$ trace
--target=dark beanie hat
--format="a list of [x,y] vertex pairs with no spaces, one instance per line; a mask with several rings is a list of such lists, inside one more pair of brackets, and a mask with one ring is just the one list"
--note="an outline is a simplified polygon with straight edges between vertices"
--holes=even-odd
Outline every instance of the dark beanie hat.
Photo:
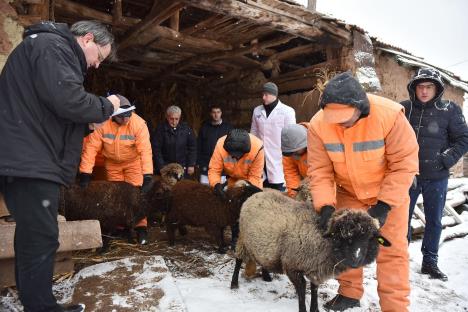
[[263,92],[271,94],[275,96],[278,96],[278,88],[276,84],[272,82],[268,82],[263,85]]
[[250,139],[249,135],[247,131],[242,129],[232,129],[228,134],[225,140],[223,147],[228,153],[234,157],[238,157],[239,158],[250,151],[251,147]]
[[[120,108],[125,109],[131,107],[131,104],[127,98],[119,94],[115,95],[119,98],[120,102]],[[113,116],[116,117],[116,116],[124,118],[125,117],[130,117],[132,114],[133,110],[132,110]]]

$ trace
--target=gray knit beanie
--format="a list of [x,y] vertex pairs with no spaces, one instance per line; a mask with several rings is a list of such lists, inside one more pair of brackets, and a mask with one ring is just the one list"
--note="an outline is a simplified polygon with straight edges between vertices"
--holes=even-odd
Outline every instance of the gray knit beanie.
[[272,82],[268,82],[263,85],[263,92],[271,94],[275,96],[278,96],[278,88],[276,84]]
[[292,153],[307,147],[307,128],[299,124],[289,124],[284,127],[281,132],[281,148],[283,153]]

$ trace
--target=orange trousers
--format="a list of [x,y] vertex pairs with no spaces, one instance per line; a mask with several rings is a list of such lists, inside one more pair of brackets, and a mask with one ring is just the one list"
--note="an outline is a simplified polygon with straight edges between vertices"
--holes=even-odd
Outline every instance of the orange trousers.
[[[142,186],[143,182],[143,176],[141,162],[139,158],[133,161],[121,163],[112,162],[111,160],[107,159],[105,161],[106,176],[108,181],[124,181],[135,186]],[[135,227],[147,227],[147,218],[145,217],[138,222]]]
[[[381,234],[393,244],[389,247],[380,246],[379,252],[376,260],[377,264],[377,271],[378,291],[380,302],[380,307],[383,312],[403,312],[408,311],[410,290],[409,277],[409,259],[407,235],[407,229],[409,209],[409,197],[405,194],[407,197],[401,207],[392,207],[385,224],[381,229]],[[363,286],[363,268],[351,269],[344,272],[337,277],[340,285],[338,292],[342,295],[348,297],[358,299],[362,297],[364,291]],[[376,200],[365,203],[354,198],[350,194],[337,191],[337,209],[344,208],[367,209],[371,204],[375,204]]]

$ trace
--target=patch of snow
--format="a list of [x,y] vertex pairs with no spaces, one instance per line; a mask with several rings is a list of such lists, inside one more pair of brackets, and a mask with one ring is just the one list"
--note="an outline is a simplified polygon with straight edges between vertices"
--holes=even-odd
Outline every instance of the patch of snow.
[[377,91],[381,90],[381,86],[380,81],[374,68],[372,67],[364,66],[356,69],[356,77],[363,87],[368,91]]

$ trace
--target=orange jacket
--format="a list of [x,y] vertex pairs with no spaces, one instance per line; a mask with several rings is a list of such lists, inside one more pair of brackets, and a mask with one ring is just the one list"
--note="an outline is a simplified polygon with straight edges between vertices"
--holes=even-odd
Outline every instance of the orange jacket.
[[[294,155],[282,158],[283,168],[286,185],[288,196],[294,198],[297,192],[293,190],[299,187],[301,180],[307,176],[307,171],[308,167],[307,162],[307,152],[300,156]],[[306,128],[308,128],[309,123],[305,122],[298,123]]]
[[375,204],[378,199],[394,207],[399,207],[407,197],[408,190],[418,169],[418,144],[413,130],[405,117],[403,107],[393,101],[371,94],[367,94],[370,104],[370,112],[368,116],[357,121],[355,125],[346,129],[336,124],[326,123],[323,119],[323,110],[319,111],[311,120],[308,135],[308,175],[310,179],[310,187],[315,209],[319,210],[324,205],[336,206],[336,192],[346,192],[367,205]]
[[[95,159],[95,166],[98,167],[104,167],[104,157],[103,157],[101,152],[99,151],[96,156]],[[84,153],[84,149],[87,144],[87,143],[89,140],[89,135],[85,137],[84,138],[83,143],[82,154]]]
[[288,196],[294,198],[297,192],[293,190],[300,186],[301,180],[307,176],[307,169],[308,171],[307,162],[307,152],[300,156],[294,155],[286,157],[284,155],[282,160],[283,164],[283,168],[286,184]]
[[84,147],[80,167],[80,172],[87,173],[91,173],[95,163],[95,158],[97,153],[102,150],[102,153],[105,159],[114,163],[124,163],[133,161],[139,157],[141,160],[142,174],[153,174],[152,152],[148,128],[145,121],[134,112],[126,125],[119,125],[111,120],[106,121],[103,126],[89,135],[89,139]]
[[218,140],[209,164],[208,177],[210,186],[213,186],[221,182],[221,174],[224,171],[228,177],[228,185],[231,186],[238,180],[247,180],[259,188],[263,188],[263,182],[262,177],[264,166],[264,153],[262,141],[253,135],[249,134],[251,144],[251,148],[250,152],[244,155],[238,161],[230,156],[227,151],[223,148],[224,142],[227,136],[223,136]]

